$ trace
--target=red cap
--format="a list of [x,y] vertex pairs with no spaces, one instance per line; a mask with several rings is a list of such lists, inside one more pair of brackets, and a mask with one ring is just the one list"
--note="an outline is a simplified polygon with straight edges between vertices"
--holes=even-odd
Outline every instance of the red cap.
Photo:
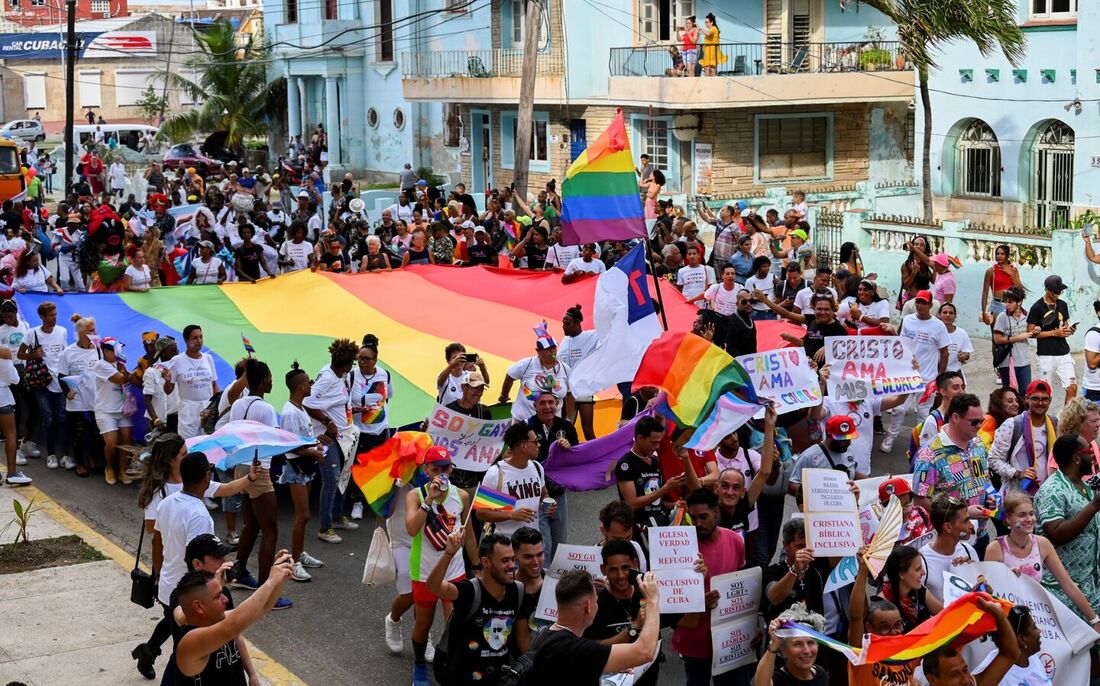
[[900,496],[912,493],[911,485],[909,481],[900,477],[896,477],[887,480],[880,484],[878,488],[879,499],[881,503],[886,503],[892,495]]
[[929,303],[933,303],[932,293],[928,290],[921,290],[916,293],[913,300],[922,300]]
[[858,432],[855,427],[855,423],[851,416],[845,415],[837,415],[827,419],[825,427],[826,433],[834,440],[851,440],[858,437]]
[[1029,396],[1036,392],[1042,392],[1051,395],[1052,391],[1050,385],[1045,381],[1041,379],[1037,379],[1030,382],[1026,389],[1025,396]]
[[445,446],[432,446],[425,451],[424,458],[424,464],[430,464],[441,467],[449,466],[453,464],[450,452]]

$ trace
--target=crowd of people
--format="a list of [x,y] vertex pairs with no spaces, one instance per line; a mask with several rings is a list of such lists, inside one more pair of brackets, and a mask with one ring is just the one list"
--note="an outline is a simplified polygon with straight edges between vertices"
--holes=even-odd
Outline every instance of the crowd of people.
[[[655,271],[701,307],[692,331],[735,356],[758,351],[756,324],[782,318],[805,329],[785,340],[806,350],[826,398],[819,406],[778,415],[774,408],[722,439],[714,451],[683,450],[688,431],[657,415],[638,418],[597,522],[570,522],[569,490],[549,477],[543,467],[552,445],[571,446],[596,438],[592,397],[574,397],[569,375],[596,345],[581,306],[562,312],[563,341],[539,331],[529,356],[492,381],[484,360],[457,341],[442,351],[437,401],[456,413],[487,420],[486,388],[498,384],[497,403],[512,405],[501,459],[483,474],[458,469],[446,447],[430,447],[384,524],[398,572],[392,605],[379,627],[391,652],[404,653],[403,618],[411,608],[412,682],[447,684],[599,684],[599,676],[649,665],[639,682],[656,683],[664,656],[657,643],[682,659],[687,685],[957,684],[971,678],[964,657],[948,646],[893,669],[887,682],[810,640],[776,635],[782,620],[797,621],[855,646],[869,635],[904,634],[944,610],[943,571],[970,561],[998,561],[1035,580],[1100,632],[1100,498],[1094,490],[1100,419],[1100,328],[1089,332],[1081,398],[1066,338],[1073,334],[1059,276],[1051,275],[1031,308],[1005,245],[985,279],[981,310],[994,344],[994,369],[972,369],[973,343],[956,321],[957,262],[917,235],[908,244],[897,299],[890,302],[853,244],[845,244],[833,269],[814,250],[804,194],[787,207],[756,214],[740,202],[689,214],[665,201],[653,202],[654,229],[646,246]],[[330,343],[328,364],[318,370],[272,368],[252,356],[237,363],[234,382],[222,389],[198,323],[185,327],[178,342],[169,332],[145,331],[141,358],[128,366],[115,339],[87,316],[58,323],[56,305],[46,300],[29,314],[10,299],[0,302],[0,426],[5,438],[8,485],[31,483],[22,468],[35,458],[80,477],[101,473],[108,484],[136,482],[164,617],[132,654],[147,679],[170,636],[175,650],[164,683],[242,683],[256,675],[240,633],[270,610],[291,608],[285,582],[309,582],[322,561],[305,550],[312,483],[319,482],[316,540],[336,546],[370,512],[356,486],[337,487],[345,463],[393,435],[385,407],[400,400],[380,359],[385,331]],[[146,290],[164,285],[252,281],[302,269],[347,272],[385,271],[415,264],[500,265],[561,272],[564,283],[598,276],[634,247],[624,240],[568,246],[561,244],[562,201],[553,182],[528,199],[504,187],[488,193],[483,211],[460,183],[447,196],[406,168],[398,201],[372,227],[350,176],[329,186],[307,165],[296,197],[281,174],[230,167],[224,179],[182,168],[169,176],[153,166],[146,199],[78,191],[49,214],[28,200],[20,214],[9,201],[3,209],[15,292]],[[804,519],[789,512],[802,506],[802,468],[843,470],[858,498],[858,480],[878,475],[872,451],[890,452],[910,411],[917,423],[906,439],[912,476],[890,478],[877,487],[880,506],[897,497],[904,508],[904,528],[880,576],[861,564],[855,585],[826,594],[825,583],[839,558],[817,556],[807,545]],[[660,592],[649,563],[647,529],[679,522],[684,514],[697,534],[704,578],[757,566],[763,575],[757,663],[713,675],[709,613],[659,614]],[[914,352],[913,368],[937,392],[852,401],[828,397],[824,337],[870,333],[902,336]],[[317,445],[256,465],[213,474],[205,454],[188,452],[184,441],[242,418],[316,437]],[[997,657],[975,674],[979,684],[1048,684],[1037,627],[1025,610],[982,601],[996,622]],[[547,567],[570,530],[588,530],[601,544],[600,576],[573,570],[556,579],[557,622],[534,618]],[[469,513],[479,484],[538,505]],[[646,387],[623,396],[622,424],[652,406],[658,389]],[[149,444],[134,451],[132,392],[144,395]],[[997,373],[1000,383],[986,404],[967,391],[966,375]],[[289,541],[277,525],[276,487],[287,487],[295,510]],[[438,605],[451,620],[438,646],[430,639]],[[280,410],[264,399],[278,382],[290,397]],[[1066,394],[1059,417],[1048,413],[1056,380]],[[642,160],[639,188],[650,188],[660,172]],[[230,587],[253,591],[235,610]],[[697,222],[713,224],[713,241],[701,240]],[[1036,338],[1037,373],[1032,377],[1030,338]],[[719,601],[708,584],[707,611]]]

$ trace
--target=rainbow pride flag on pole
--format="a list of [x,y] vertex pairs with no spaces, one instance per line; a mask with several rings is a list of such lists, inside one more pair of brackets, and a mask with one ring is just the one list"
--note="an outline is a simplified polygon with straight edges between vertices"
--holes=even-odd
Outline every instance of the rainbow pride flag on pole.
[[645,386],[653,386],[666,391],[668,407],[679,425],[698,427],[708,419],[720,398],[727,393],[733,393],[752,403],[760,403],[749,375],[732,356],[703,338],[690,333],[669,332],[649,345],[633,382],[634,392]]
[[427,433],[410,431],[399,431],[392,437],[370,450],[357,455],[355,464],[351,468],[351,476],[372,509],[381,516],[389,516],[392,512],[396,491],[395,486],[397,481],[409,484],[423,459],[425,451],[432,446],[432,439]]
[[472,507],[474,510],[483,509],[511,511],[515,506],[517,499],[505,493],[491,489],[482,484],[478,486],[473,500]]
[[621,108],[610,126],[569,167],[562,185],[562,222],[563,244],[575,245],[603,240],[624,240],[634,238],[645,238],[647,234],[638,181]]

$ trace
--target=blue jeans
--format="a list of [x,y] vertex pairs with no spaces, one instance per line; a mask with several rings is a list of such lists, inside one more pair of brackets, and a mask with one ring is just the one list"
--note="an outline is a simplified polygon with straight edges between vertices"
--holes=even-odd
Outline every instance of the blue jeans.
[[333,528],[334,520],[343,518],[344,494],[339,492],[337,485],[343,464],[343,455],[338,443],[334,441],[326,450],[324,463],[320,466],[321,484],[319,503],[320,530],[324,531]]
[[[1022,393],[1030,383],[1032,378],[1032,371],[1030,365],[1015,366],[1016,386],[1014,387]],[[1009,367],[999,367],[997,371],[1000,381],[1002,387],[1006,387],[1011,386],[1009,372]]]
[[541,511],[539,517],[539,530],[542,535],[545,554],[544,563],[544,568],[548,568],[552,560],[556,545],[566,543],[566,528],[568,507],[567,492],[563,492],[559,495],[552,496],[557,502],[557,512],[551,516]]
[[35,393],[40,413],[40,419],[48,453],[60,457],[63,450],[68,448],[69,440],[67,422],[64,421],[65,405],[64,393],[58,392],[52,392],[46,389],[37,389]]
[[770,310],[753,310],[752,319],[755,321],[762,321],[777,320],[778,316],[776,313]]

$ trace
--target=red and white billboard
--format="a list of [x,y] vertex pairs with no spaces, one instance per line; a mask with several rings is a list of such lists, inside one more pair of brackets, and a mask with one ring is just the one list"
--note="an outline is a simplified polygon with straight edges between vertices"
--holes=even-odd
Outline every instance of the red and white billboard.
[[155,56],[157,52],[156,31],[112,31],[101,34],[89,43],[84,50],[83,58],[122,58]]

